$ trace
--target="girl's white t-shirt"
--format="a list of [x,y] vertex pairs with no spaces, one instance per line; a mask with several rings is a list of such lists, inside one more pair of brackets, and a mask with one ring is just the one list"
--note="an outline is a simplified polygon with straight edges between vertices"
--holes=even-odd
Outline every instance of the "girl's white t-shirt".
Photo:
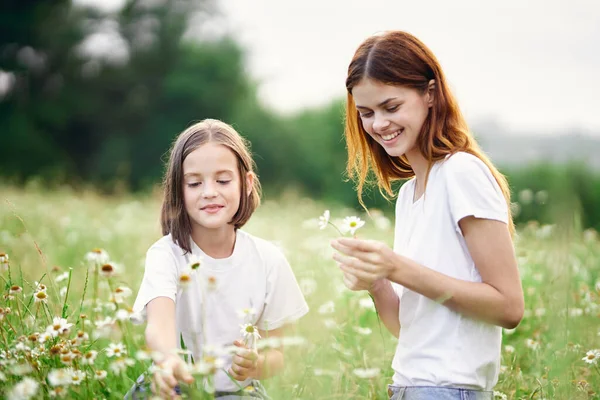
[[[134,313],[146,320],[146,305],[158,296],[172,299],[176,306],[176,326],[178,344],[182,336],[186,348],[192,352],[195,360],[201,360],[203,343],[214,349],[232,346],[233,341],[242,339],[240,329],[245,320],[238,313],[245,309],[253,309],[257,312],[250,322],[264,330],[272,330],[297,320],[308,312],[308,307],[292,270],[283,253],[274,244],[238,229],[232,255],[224,259],[215,259],[208,256],[192,241],[192,254],[186,254],[172,239],[171,235],[166,235],[151,246],[146,255],[145,272],[133,309]],[[216,391],[236,391],[248,385],[251,380],[233,383],[223,370],[217,370],[214,382]],[[193,257],[203,258],[200,268],[192,276],[192,282],[184,289],[178,284],[181,273],[188,269]],[[231,365],[231,356],[226,356],[225,371]],[[210,277],[212,287],[206,285]]]
[[[470,254],[459,226],[459,221],[466,216],[500,221],[508,224],[508,207],[500,188],[488,167],[477,157],[467,153],[459,152],[433,164],[428,178],[425,195],[413,202],[415,179],[410,180],[402,186],[397,200],[394,251],[429,268],[454,278],[474,282],[482,282],[481,277]],[[393,383],[400,386],[431,386],[456,387],[480,390],[492,390],[498,379],[500,363],[501,339],[501,328],[460,314],[437,302],[392,282],[392,284],[400,299],[400,333],[392,366],[394,370]]]

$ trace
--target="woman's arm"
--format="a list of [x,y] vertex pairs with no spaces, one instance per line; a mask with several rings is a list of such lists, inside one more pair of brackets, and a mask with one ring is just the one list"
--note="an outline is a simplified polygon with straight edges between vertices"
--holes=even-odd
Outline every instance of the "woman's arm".
[[[342,271],[344,283],[349,289],[354,291],[367,290],[372,297],[378,314],[386,327],[395,337],[399,336],[400,329],[399,314],[399,299],[390,282],[388,279],[381,279],[372,283],[364,281],[349,273]],[[339,262],[340,269],[342,266]]]
[[340,263],[343,270],[363,280],[373,282],[382,278],[387,278],[465,315],[507,328],[515,328],[522,319],[524,308],[523,294],[513,247],[507,225],[498,221],[465,216],[459,223],[469,251],[482,278],[482,283],[466,281],[450,277],[421,265],[394,252],[383,243],[352,239],[339,239],[333,243],[333,247],[345,255],[335,254],[334,258]]

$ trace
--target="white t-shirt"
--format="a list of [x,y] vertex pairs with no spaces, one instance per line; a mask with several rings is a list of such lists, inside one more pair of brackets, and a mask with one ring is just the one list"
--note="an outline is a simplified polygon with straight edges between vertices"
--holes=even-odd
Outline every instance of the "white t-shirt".
[[[482,282],[481,277],[468,250],[458,222],[466,216],[497,220],[508,224],[508,207],[500,188],[488,167],[478,158],[468,153],[460,152],[436,163],[432,166],[427,183],[425,195],[413,202],[415,179],[410,180],[402,186],[397,200],[394,251],[431,269],[458,279],[474,282]],[[400,309],[399,314],[401,329],[392,366],[394,370],[393,383],[400,386],[447,386],[483,390],[491,390],[497,382],[500,364],[501,328],[460,314],[424,296],[393,283],[394,288],[400,299]]]
[[[151,246],[146,255],[145,272],[133,310],[146,319],[146,306],[151,300],[162,296],[170,298],[176,303],[176,327],[178,344],[181,335],[188,350],[199,360],[202,351],[203,335],[201,327],[204,319],[206,344],[218,348],[232,345],[234,340],[241,340],[240,326],[245,320],[237,313],[244,309],[254,308],[257,312],[252,322],[260,329],[273,330],[298,319],[308,312],[308,307],[298,285],[293,272],[283,253],[274,244],[237,229],[236,241],[232,255],[224,259],[215,259],[208,256],[191,240],[192,255],[186,253],[173,242],[171,235],[166,235]],[[189,286],[183,290],[178,284],[180,273],[188,268],[193,256],[203,257],[202,265],[194,274]],[[238,391],[238,386],[221,370],[215,374],[215,388],[219,391]],[[216,287],[212,290],[202,290],[208,277],[216,278]],[[229,368],[232,359],[228,357],[225,371]],[[244,387],[249,381],[237,383]]]

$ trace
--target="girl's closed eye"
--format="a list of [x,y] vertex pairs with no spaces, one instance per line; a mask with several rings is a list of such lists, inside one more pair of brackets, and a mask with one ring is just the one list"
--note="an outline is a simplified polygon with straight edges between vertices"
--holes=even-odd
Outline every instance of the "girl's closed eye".
[[371,118],[369,117],[373,116],[373,112],[363,112],[365,113],[360,113],[360,117],[363,118]]
[[192,183],[187,183],[187,185],[189,188],[193,188],[198,186],[202,183],[200,182],[190,182]]
[[397,105],[393,106],[386,108],[386,111],[392,113],[398,110],[400,106],[401,105]]
[[230,183],[232,181],[230,180],[217,180],[217,184],[218,183],[222,185],[226,185]]

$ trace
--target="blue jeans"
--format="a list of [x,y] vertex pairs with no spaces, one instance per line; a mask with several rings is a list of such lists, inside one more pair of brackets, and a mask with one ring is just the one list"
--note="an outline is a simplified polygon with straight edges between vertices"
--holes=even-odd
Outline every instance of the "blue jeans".
[[493,400],[493,391],[480,391],[468,389],[442,387],[424,386],[409,386],[403,387],[388,385],[388,393],[390,400],[469,400]]

